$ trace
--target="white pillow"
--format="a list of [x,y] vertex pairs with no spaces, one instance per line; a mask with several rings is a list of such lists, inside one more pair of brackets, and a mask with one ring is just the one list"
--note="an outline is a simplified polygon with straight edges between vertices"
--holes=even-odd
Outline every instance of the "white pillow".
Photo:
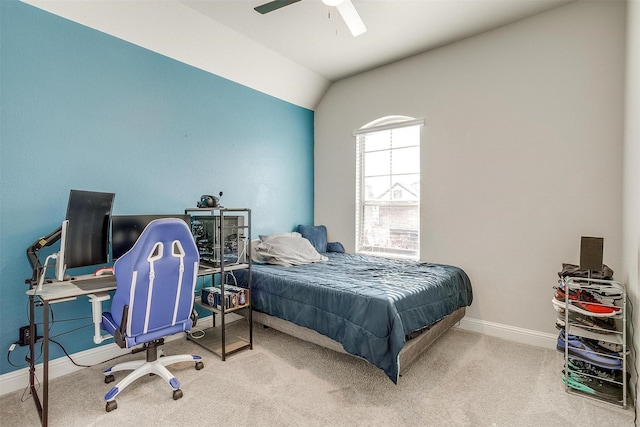
[[257,249],[258,245],[262,242],[258,239],[253,239],[251,242],[251,256],[252,262],[262,264],[267,263],[267,259],[263,257],[259,254],[257,253]]
[[300,265],[316,262],[328,261],[328,258],[318,253],[311,243],[306,239],[301,237],[300,233],[293,233],[298,236],[289,235],[292,233],[287,233],[278,236],[272,235],[265,242],[264,240],[256,246],[256,258],[266,260],[267,263],[285,266]]
[[269,235],[261,235],[259,236],[260,240],[264,242],[274,238],[285,237],[302,237],[301,233],[297,232],[290,232],[286,233],[277,233]]

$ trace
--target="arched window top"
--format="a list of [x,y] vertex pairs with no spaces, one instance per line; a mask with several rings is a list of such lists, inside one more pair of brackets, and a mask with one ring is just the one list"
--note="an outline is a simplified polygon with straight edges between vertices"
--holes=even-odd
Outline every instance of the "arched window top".
[[399,115],[391,115],[376,119],[368,123],[361,127],[361,129],[369,128],[386,125],[399,123],[412,120],[415,120],[415,118],[407,116]]
[[422,125],[424,124],[424,119],[417,119],[412,117],[400,115],[391,115],[389,116],[381,117],[366,124],[359,129],[353,131],[353,136],[390,129],[409,126]]

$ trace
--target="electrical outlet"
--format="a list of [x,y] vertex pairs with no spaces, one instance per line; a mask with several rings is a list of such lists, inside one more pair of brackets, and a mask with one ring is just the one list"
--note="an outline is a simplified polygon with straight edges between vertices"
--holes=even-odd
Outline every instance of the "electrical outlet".
[[[19,328],[19,340],[18,342],[20,346],[26,346],[30,344],[30,326],[24,326]],[[35,335],[37,338],[37,325],[34,325]]]

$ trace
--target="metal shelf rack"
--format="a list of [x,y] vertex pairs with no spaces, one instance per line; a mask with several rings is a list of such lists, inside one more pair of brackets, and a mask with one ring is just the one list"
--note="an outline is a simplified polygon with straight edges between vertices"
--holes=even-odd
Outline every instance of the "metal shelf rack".
[[[250,208],[233,208],[216,207],[212,208],[187,208],[184,213],[191,216],[192,231],[201,255],[199,277],[211,276],[211,286],[200,289],[200,294],[195,295],[195,306],[212,312],[213,326],[204,330],[204,336],[197,339],[187,335],[188,339],[219,356],[223,362],[227,356],[240,350],[253,348],[253,328],[251,303],[251,212]],[[229,277],[234,278],[233,270],[248,269],[248,286],[241,288],[234,283],[229,283]],[[228,334],[227,318],[230,314],[234,317],[232,323],[240,322],[243,318],[247,320],[247,330],[237,334]],[[220,325],[216,327],[216,315],[220,316]]]
[[[628,379],[626,362],[627,356],[627,313],[626,306],[627,300],[626,289],[621,283],[611,280],[576,277],[564,277],[562,281],[565,291],[564,311],[565,327],[564,370],[563,375],[566,392],[584,397],[600,401],[624,408],[627,408],[627,397]],[[595,357],[603,356],[620,361],[621,369],[620,379],[614,379],[599,377],[580,372],[580,376],[589,377],[596,381],[602,381],[607,384],[610,389],[620,389],[619,395],[614,399],[609,399],[569,386],[569,378],[577,373],[569,363],[569,358],[574,358],[569,353],[568,339],[570,335],[585,338],[591,340],[614,344],[621,347],[621,351],[613,353],[584,350],[587,355],[591,354]],[[612,309],[612,313],[596,314],[597,317],[614,319],[616,326],[616,330],[605,333],[597,329],[571,319],[570,312],[577,312],[584,314],[583,310],[574,305],[576,301],[569,297],[571,293],[580,291],[595,292],[606,295],[621,295],[610,303],[592,303],[598,306],[606,307]]]

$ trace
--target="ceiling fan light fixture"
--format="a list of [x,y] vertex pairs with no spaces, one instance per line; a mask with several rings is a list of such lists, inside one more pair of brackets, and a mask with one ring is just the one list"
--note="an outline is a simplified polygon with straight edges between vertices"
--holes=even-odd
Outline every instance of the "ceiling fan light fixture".
[[335,7],[341,4],[344,0],[322,0],[322,2],[326,5],[331,7]]

